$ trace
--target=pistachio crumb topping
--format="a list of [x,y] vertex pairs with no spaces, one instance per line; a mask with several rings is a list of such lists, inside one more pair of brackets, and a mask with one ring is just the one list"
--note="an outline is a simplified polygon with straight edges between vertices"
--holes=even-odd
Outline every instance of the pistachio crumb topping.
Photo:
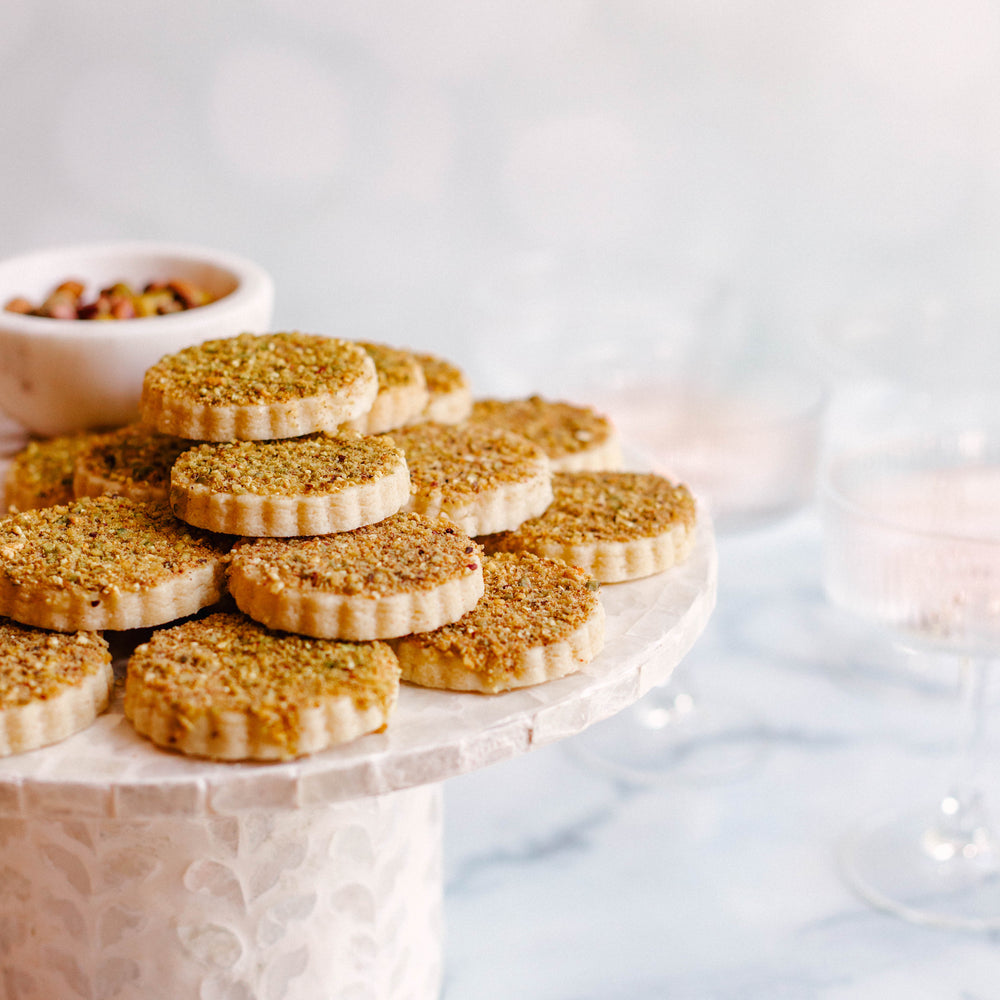
[[506,677],[517,676],[522,672],[524,652],[535,647],[544,647],[565,640],[592,617],[599,602],[599,585],[586,571],[561,560],[542,557],[529,553],[503,553],[484,558],[485,593],[474,609],[455,622],[425,633],[407,637],[403,642],[428,648],[457,657],[465,668],[482,675],[488,686],[493,686]]
[[429,518],[415,513],[399,513],[373,524],[350,531],[326,535],[286,539],[261,538],[236,547],[229,557],[232,569],[237,569],[247,578],[278,592],[285,588],[303,588],[349,596],[361,594],[375,596],[428,589],[450,580],[478,572],[481,564],[481,548],[446,518]]
[[352,342],[330,337],[292,332],[241,334],[234,337],[207,341],[167,356],[147,370],[144,381],[144,393],[194,401],[200,405],[256,405],[286,402],[348,389],[369,375],[371,362],[363,349]]
[[213,493],[293,496],[331,494],[348,487],[370,483],[399,468],[405,461],[403,453],[388,437],[371,435],[365,436],[344,431],[336,435],[320,432],[293,439],[249,442],[241,441],[199,445],[183,453],[173,465],[172,484],[182,488],[203,487]]
[[415,356],[423,369],[427,387],[432,395],[445,395],[468,387],[468,380],[461,368],[447,360],[434,355],[418,352]]
[[110,664],[112,659],[108,644],[101,634],[92,632],[56,633],[0,619],[0,710],[53,699],[68,688],[75,687]]
[[424,383],[422,368],[413,353],[382,344],[359,340],[358,344],[371,356],[375,366],[378,379],[379,392],[398,387]]
[[124,486],[139,484],[165,491],[169,488],[170,470],[177,457],[195,443],[189,440],[161,433],[144,424],[133,424],[102,434],[94,435],[76,457],[76,471]]
[[551,459],[588,449],[607,441],[614,431],[609,419],[589,407],[562,401],[548,400],[536,394],[525,398],[512,400],[482,399],[474,401],[469,418],[470,422],[503,428],[522,435],[540,446]]
[[80,499],[66,505],[22,512],[0,520],[0,578],[14,588],[27,586],[58,590],[77,589],[99,594],[113,590],[143,590],[166,578],[217,561],[224,550],[221,540],[178,521],[166,502],[139,503],[117,495]]
[[382,642],[354,642],[314,638],[271,630],[239,614],[220,612],[155,632],[149,641],[137,647],[129,659],[126,686],[127,700],[141,689],[146,697],[153,696],[168,709],[178,730],[191,729],[198,719],[236,712],[252,716],[269,738],[294,751],[302,712],[333,698],[348,696],[360,712],[376,705],[387,711],[394,702],[399,678],[398,662],[390,647]]
[[654,537],[679,524],[692,528],[696,517],[695,502],[686,484],[677,484],[658,474],[638,472],[555,472],[552,479],[554,500],[543,514],[527,521],[514,531],[502,533],[491,540],[491,545],[503,550],[553,539],[566,544],[586,544],[596,541],[618,542]]
[[454,425],[426,422],[392,431],[393,438],[404,451],[410,471],[412,494],[445,491],[452,497],[477,495],[506,484],[517,483],[538,474],[539,466],[548,467],[543,450],[523,437],[503,429],[469,424]]
[[90,442],[92,436],[85,432],[58,436],[42,440],[32,440],[14,456],[6,477],[6,502],[15,511],[46,507],[70,502],[74,498],[73,489],[74,466],[77,456]]

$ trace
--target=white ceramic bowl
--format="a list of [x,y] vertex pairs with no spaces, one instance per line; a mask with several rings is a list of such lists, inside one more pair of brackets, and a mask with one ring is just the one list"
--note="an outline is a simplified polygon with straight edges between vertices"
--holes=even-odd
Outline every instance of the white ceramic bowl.
[[[231,253],[202,247],[156,242],[120,242],[43,250],[0,261],[0,407],[26,429],[41,436],[129,422],[137,418],[142,380],[146,369],[166,354],[205,340],[245,332],[266,332],[271,326],[274,298],[273,280],[260,266]],[[168,315],[124,320],[65,320],[11,313],[2,308],[11,299],[19,296],[40,304],[59,283],[71,279],[85,282],[85,298],[93,298],[100,289],[121,280],[139,289],[153,280],[185,279],[209,292],[215,300],[208,304]]]

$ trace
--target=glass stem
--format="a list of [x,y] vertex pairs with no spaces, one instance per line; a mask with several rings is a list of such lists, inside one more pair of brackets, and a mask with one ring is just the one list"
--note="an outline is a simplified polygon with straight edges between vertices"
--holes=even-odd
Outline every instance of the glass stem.
[[927,833],[924,845],[934,858],[944,861],[959,857],[983,860],[994,852],[993,837],[987,818],[980,777],[985,748],[988,699],[987,695],[992,665],[985,659],[963,657],[959,664],[960,711],[955,771],[948,792],[939,803],[938,824]]

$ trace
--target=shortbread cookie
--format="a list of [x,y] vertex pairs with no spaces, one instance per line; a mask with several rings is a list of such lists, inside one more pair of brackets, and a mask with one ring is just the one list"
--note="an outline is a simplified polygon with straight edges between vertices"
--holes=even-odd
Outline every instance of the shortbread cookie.
[[400,510],[409,497],[410,480],[404,454],[388,437],[363,436],[349,432],[334,436],[323,432],[298,438],[261,442],[234,442],[202,444],[185,452],[175,463],[171,474],[170,501],[176,515],[190,524],[216,532],[253,536],[287,537],[345,531],[380,520]]
[[414,354],[410,352],[367,341],[357,343],[368,352],[374,362],[378,380],[378,393],[370,409],[364,414],[347,423],[347,427],[366,434],[379,434],[404,425],[412,420],[424,410],[429,398],[424,370]]
[[143,424],[132,424],[103,434],[95,434],[77,454],[74,466],[73,489],[75,497],[110,495],[122,495],[137,501],[160,501],[169,499],[170,471],[175,459],[194,443],[190,440],[160,433]]
[[114,685],[112,658],[107,641],[97,632],[55,633],[0,619],[0,757],[27,751],[57,742],[87,727],[107,708]]
[[13,458],[7,472],[4,498],[5,510],[15,512],[64,504],[74,499],[73,479],[76,456],[90,441],[91,435],[85,432],[57,436],[49,439],[29,441]]
[[380,642],[356,643],[310,638],[270,630],[240,614],[219,612],[158,631],[129,657],[123,711],[138,732],[161,746],[192,755],[221,760],[283,760],[314,753],[384,728],[396,703],[399,685],[399,665],[389,645]]
[[562,559],[587,570],[599,581],[608,583],[644,577],[667,569],[686,558],[693,546],[696,522],[695,502],[687,487],[653,473],[584,471],[555,473],[553,477],[554,501],[541,516],[526,522],[514,531],[480,539],[487,552],[530,551],[540,555]]
[[459,423],[467,417],[471,411],[473,400],[471,386],[465,373],[461,368],[449,361],[431,354],[419,353],[416,356],[423,369],[429,396],[427,404],[417,419],[446,424]]
[[411,497],[405,509],[431,515],[445,514],[466,533],[473,536],[508,530],[545,510],[552,498],[550,463],[541,449],[524,438],[501,429],[472,425],[445,425],[427,422],[394,431],[392,437],[405,453],[411,479]]
[[246,334],[204,342],[163,358],[146,371],[141,394],[141,419],[166,434],[206,441],[257,440],[294,437],[320,430],[332,430],[370,410],[379,387],[374,362],[367,352],[354,342],[303,333]]
[[536,394],[525,398],[508,400],[481,399],[474,402],[468,419],[473,422],[506,429],[522,435],[540,446],[549,457],[554,471],[615,470],[622,468],[622,454],[618,434],[610,419],[589,407],[567,402],[550,400]]
[[559,560],[542,558],[529,553],[502,553],[484,559],[485,594],[474,609],[457,621],[430,632],[404,637],[393,642],[405,680],[425,687],[493,693],[536,684],[574,673],[596,656],[604,645],[605,616],[596,581],[583,570]]
[[484,590],[481,548],[446,518],[434,519],[411,513],[401,513],[353,531],[298,539],[261,539],[237,546],[230,555],[229,588],[240,610],[269,627],[320,637],[359,640],[388,638],[432,629],[461,617],[477,603]]
[[159,624],[193,613],[219,599],[224,585],[224,546],[219,538],[201,533],[175,518],[167,503],[140,503],[121,496],[78,499],[70,504],[19,513],[0,521],[0,614],[26,624],[63,631],[140,628]]

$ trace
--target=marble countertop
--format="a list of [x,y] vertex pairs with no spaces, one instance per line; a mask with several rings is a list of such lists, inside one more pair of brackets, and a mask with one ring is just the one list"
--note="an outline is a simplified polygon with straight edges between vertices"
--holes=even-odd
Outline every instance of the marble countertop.
[[[985,1000],[1000,996],[1000,935],[922,927],[874,910],[854,894],[838,870],[837,845],[854,824],[887,805],[935,801],[950,777],[956,712],[954,678],[943,664],[916,667],[876,635],[830,608],[821,589],[821,520],[812,508],[777,526],[719,540],[719,598],[715,616],[672,682],[707,711],[736,706],[735,720],[684,755],[670,757],[659,775],[637,781],[593,761],[593,730],[517,759],[451,780],[445,785],[445,1000],[742,1000],[768,998]],[[999,754],[991,746],[989,783],[996,789]],[[623,715],[600,726],[635,722]]]

